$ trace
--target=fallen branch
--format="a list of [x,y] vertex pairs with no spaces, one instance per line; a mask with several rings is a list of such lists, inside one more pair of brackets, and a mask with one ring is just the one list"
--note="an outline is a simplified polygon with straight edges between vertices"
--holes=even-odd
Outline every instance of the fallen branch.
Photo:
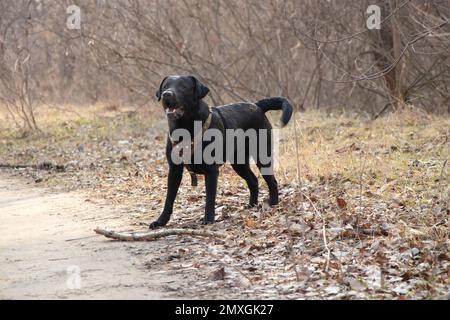
[[18,169],[31,168],[35,169],[37,167],[34,165],[18,165],[6,163],[0,163],[0,168],[13,169]]
[[357,238],[359,239],[364,236],[385,236],[389,235],[389,233],[387,229],[380,227],[381,228],[376,228],[358,229],[356,230],[352,228],[331,228],[327,230],[331,233],[332,233],[334,238]]
[[36,165],[37,164],[16,164],[4,163],[0,163],[0,168],[9,169],[24,169],[28,168],[38,170],[48,170],[55,169],[58,171],[64,171],[65,169],[64,165],[56,164],[53,163],[48,161],[44,161],[40,163]]
[[148,241],[157,240],[158,238],[165,237],[173,235],[184,235],[197,236],[217,238],[225,238],[224,234],[204,230],[182,229],[165,229],[157,231],[145,232],[117,232],[112,230],[108,230],[97,227],[94,231],[98,234],[105,236],[105,237],[121,241]]

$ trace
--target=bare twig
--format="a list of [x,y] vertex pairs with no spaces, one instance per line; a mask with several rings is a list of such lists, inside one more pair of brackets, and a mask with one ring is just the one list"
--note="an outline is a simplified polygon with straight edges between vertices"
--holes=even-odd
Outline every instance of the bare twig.
[[444,172],[448,162],[448,159],[446,159],[443,164],[442,167],[440,175],[439,181],[441,192],[441,198],[443,198],[443,194],[445,189],[444,186],[446,185],[444,180],[443,178]]
[[[313,41],[317,43],[324,44],[337,43],[350,40],[371,30],[366,27],[358,31],[357,31],[350,35],[345,36],[341,38],[333,39],[329,40],[323,39],[319,39],[315,37],[311,36],[306,32],[301,31],[297,28],[293,28],[293,29],[296,33],[305,37],[308,39]],[[393,16],[401,9],[407,5],[412,0],[406,0],[398,7],[394,10],[386,17],[379,23],[382,24],[386,22]],[[292,19],[286,19],[289,23]]]
[[288,238],[288,241],[286,245],[286,248],[290,256],[291,260],[292,261],[297,281],[300,281],[300,275],[298,271],[296,257],[293,249],[294,241],[291,228],[290,227],[289,218],[287,215],[285,219]]
[[308,200],[315,211],[319,216],[322,220],[322,225],[323,223],[322,230],[322,236],[324,244],[325,249],[327,252],[327,259],[325,268],[325,272],[329,270],[329,265],[330,261],[331,251],[328,246],[328,243],[326,235],[326,221],[322,214],[320,212],[316,207],[311,199],[304,193],[302,193],[304,197]]
[[299,152],[299,141],[297,129],[297,124],[296,117],[297,111],[294,111],[294,131],[295,147],[296,155],[297,175],[297,183],[299,188],[301,185],[301,178]]

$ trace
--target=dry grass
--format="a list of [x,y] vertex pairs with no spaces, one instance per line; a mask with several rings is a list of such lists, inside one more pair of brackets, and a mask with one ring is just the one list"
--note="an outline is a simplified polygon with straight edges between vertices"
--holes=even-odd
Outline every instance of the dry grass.
[[387,209],[400,207],[412,209],[396,217],[399,228],[406,226],[404,236],[414,240],[419,236],[430,237],[443,244],[448,241],[448,220],[443,223],[441,215],[437,215],[438,207],[448,214],[450,194],[449,184],[450,132],[450,119],[427,115],[411,109],[406,109],[372,122],[343,115],[334,117],[328,117],[319,113],[309,113],[297,115],[297,125],[300,133],[298,141],[299,147],[300,177],[297,176],[297,165],[295,147],[296,142],[293,123],[286,131],[280,159],[281,182],[287,183],[298,180],[307,184],[325,184],[333,197],[345,199],[348,203],[348,209],[357,213],[381,203],[387,204]]
[[[401,193],[407,196],[403,200],[412,205],[419,205],[436,197],[448,202],[448,160],[450,156],[449,140],[450,134],[450,119],[434,117],[409,110],[405,110],[372,122],[346,116],[328,117],[319,113],[298,114],[296,119],[300,134],[298,138],[300,167],[300,179],[306,181],[321,181],[350,182],[357,188],[362,184],[365,192],[370,192],[379,195],[386,200],[394,198],[394,193]],[[292,123],[283,133],[284,139],[280,159],[280,170],[285,183],[297,180],[297,175],[294,128]]]
[[[114,141],[122,140],[132,136],[145,133],[146,129],[151,128],[158,122],[158,109],[142,107],[126,107],[107,104],[97,104],[90,106],[67,105],[63,107],[40,106],[36,114],[36,119],[41,131],[37,132],[24,132],[15,124],[10,114],[0,107],[0,162],[5,162],[11,164],[36,164],[41,161],[51,160],[61,164],[78,157],[75,155],[66,153],[86,144],[93,144],[97,142],[110,139]],[[56,158],[55,153],[60,153]]]

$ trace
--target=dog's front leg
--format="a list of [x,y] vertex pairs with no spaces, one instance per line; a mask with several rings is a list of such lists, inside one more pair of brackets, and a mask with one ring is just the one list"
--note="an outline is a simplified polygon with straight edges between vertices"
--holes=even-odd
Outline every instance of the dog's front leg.
[[215,204],[217,189],[217,185],[219,173],[218,167],[212,166],[207,172],[205,176],[206,194],[206,199],[205,214],[203,224],[209,224],[214,223],[215,219]]
[[177,165],[171,164],[169,167],[168,181],[167,183],[168,187],[165,204],[164,208],[162,213],[156,221],[152,222],[149,226],[150,230],[161,226],[165,226],[168,222],[173,211],[173,206],[180,184],[182,179],[183,169],[183,165]]

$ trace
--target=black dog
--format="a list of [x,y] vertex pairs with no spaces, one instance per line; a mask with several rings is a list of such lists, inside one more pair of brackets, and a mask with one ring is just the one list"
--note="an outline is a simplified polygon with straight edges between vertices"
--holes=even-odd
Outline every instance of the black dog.
[[[178,142],[171,139],[172,133],[177,129],[186,129],[194,138],[194,121],[201,121],[203,129],[217,129],[225,134],[225,129],[241,129],[245,130],[252,129],[256,130],[265,129],[269,134],[267,141],[267,150],[272,150],[271,125],[264,113],[270,110],[282,110],[281,122],[285,126],[289,121],[293,111],[292,107],[286,99],[281,97],[270,98],[259,101],[254,104],[244,102],[222,106],[210,109],[202,99],[208,94],[209,89],[193,76],[169,76],[162,81],[156,95],[158,101],[162,100],[162,104],[167,115],[169,126],[169,135],[167,140],[166,155],[169,166],[167,195],[163,212],[157,220],[150,224],[150,228],[165,226],[169,220],[173,210],[173,206],[182,178],[183,168],[185,167],[193,174],[205,174],[206,198],[204,224],[214,223],[215,217],[215,203],[220,161],[212,164],[175,164],[172,158],[172,150]],[[258,199],[258,183],[257,178],[251,170],[248,158],[244,164],[232,164],[232,169],[245,180],[250,191],[250,206],[256,206]],[[279,201],[277,181],[272,173],[262,175],[268,186],[270,196],[269,205],[277,205]],[[244,150],[239,149],[235,146],[231,153],[244,152],[248,157],[250,152],[248,143],[244,143]],[[262,163],[257,157],[253,157],[259,169],[270,167],[273,163]],[[234,159],[235,155],[228,153],[225,159]],[[202,150],[211,142],[202,142]],[[224,138],[224,145],[228,142]]]

